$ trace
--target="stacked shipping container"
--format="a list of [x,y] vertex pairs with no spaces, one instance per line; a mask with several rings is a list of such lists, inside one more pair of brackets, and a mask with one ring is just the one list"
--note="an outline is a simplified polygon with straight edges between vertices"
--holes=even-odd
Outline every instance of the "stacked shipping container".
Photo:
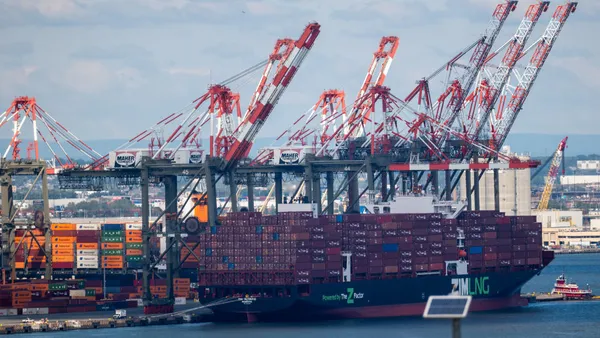
[[97,269],[99,266],[99,236],[100,224],[77,224],[76,227],[77,231],[76,244],[77,252],[76,250],[77,265],[77,269]]
[[41,230],[33,230],[29,231],[23,230],[16,230],[15,233],[15,265],[16,269],[24,269],[26,260],[28,269],[44,269],[46,266],[46,257],[43,253],[43,249],[45,246],[46,241]]
[[127,264],[127,267],[133,269],[138,269],[142,268],[142,254],[143,256],[142,247],[142,224],[126,224],[125,234],[125,247],[126,245],[125,252]]
[[124,237],[125,233],[123,228],[123,224],[104,224],[102,227],[101,244],[102,250],[101,263],[101,267],[107,269],[123,269],[124,265]]
[[[341,252],[351,252],[352,279],[379,278],[399,278],[427,272],[445,272],[447,261],[457,260],[460,256],[468,258],[470,271],[474,273],[540,265],[542,261],[541,226],[532,216],[507,217],[502,213],[491,211],[464,212],[458,219],[444,219],[441,214],[386,214],[374,215],[354,214],[313,217],[311,213],[281,213],[277,216],[263,216],[259,213],[233,213],[224,218],[221,225],[211,228],[209,232],[198,236],[203,248],[197,251],[199,257],[199,285],[256,285],[328,283],[341,281],[345,259]],[[458,229],[462,229],[466,238],[464,252],[459,252],[457,245]],[[182,249],[182,260],[190,251]]]
[[58,223],[60,224],[51,224],[52,238],[52,269],[72,269],[74,268],[76,244],[76,237],[77,233],[75,224]]

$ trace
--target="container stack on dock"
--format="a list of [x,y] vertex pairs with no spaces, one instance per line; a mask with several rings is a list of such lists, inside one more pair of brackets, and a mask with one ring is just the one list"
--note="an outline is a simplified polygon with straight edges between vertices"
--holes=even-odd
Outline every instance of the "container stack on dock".
[[15,244],[16,248],[15,257],[15,269],[24,269],[27,261],[27,268],[32,269],[45,269],[47,259],[43,252],[46,241],[41,230],[33,230],[29,231],[23,230],[15,230]]
[[141,269],[143,265],[142,260],[142,254],[143,256],[142,247],[142,224],[126,224],[125,235],[126,246],[125,251],[127,266],[127,268],[134,269]]
[[76,242],[76,247],[77,269],[99,269],[99,238],[100,224],[77,224],[76,227],[77,231]]
[[102,249],[101,264],[101,268],[108,269],[123,269],[124,265],[124,233],[123,224],[103,224],[102,228],[101,245]]
[[52,237],[52,269],[74,269],[76,243],[76,239],[77,233],[75,224],[61,223],[51,225]]

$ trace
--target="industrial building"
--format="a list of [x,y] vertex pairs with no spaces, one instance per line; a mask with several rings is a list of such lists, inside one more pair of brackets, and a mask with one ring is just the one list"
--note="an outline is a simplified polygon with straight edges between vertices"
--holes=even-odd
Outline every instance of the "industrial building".
[[600,175],[562,175],[560,178],[560,184],[564,186],[573,185],[600,185]]
[[532,212],[536,217],[538,222],[542,223],[544,229],[551,228],[571,228],[575,229],[577,228],[581,230],[583,226],[583,210],[533,210]]
[[563,246],[582,247],[597,246],[600,242],[600,231],[585,231],[561,229],[544,229],[542,236],[543,245],[548,246],[553,246],[558,245]]
[[[531,170],[529,168],[521,170],[499,170],[499,187],[500,211],[510,215],[531,215]],[[485,210],[494,209],[494,173],[489,171],[484,173],[479,182],[479,201],[481,208]],[[461,178],[459,197],[462,200],[466,200],[466,182],[465,177]],[[509,146],[504,146],[502,152],[517,157],[521,160],[526,161],[530,159],[527,155],[519,155],[511,153]]]
[[600,169],[600,160],[580,160],[578,161],[577,162],[577,169],[582,170],[596,170]]

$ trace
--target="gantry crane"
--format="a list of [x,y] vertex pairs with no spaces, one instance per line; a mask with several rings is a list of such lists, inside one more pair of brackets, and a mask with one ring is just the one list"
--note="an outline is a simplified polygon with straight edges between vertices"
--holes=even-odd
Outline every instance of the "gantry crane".
[[563,169],[562,173],[564,176],[564,150],[565,150],[568,137],[565,137],[559,144],[552,160],[548,173],[546,177],[544,189],[542,193],[540,201],[538,205],[537,210],[547,210],[556,178],[557,177],[562,163]]

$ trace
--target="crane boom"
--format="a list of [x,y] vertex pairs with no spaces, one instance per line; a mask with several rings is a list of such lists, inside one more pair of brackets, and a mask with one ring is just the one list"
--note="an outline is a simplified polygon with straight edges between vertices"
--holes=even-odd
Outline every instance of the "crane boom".
[[[435,119],[447,126],[452,127],[461,111],[463,103],[471,89],[489,54],[494,43],[510,13],[516,9],[517,1],[507,1],[497,5],[494,11],[488,27],[483,37],[477,45],[470,59],[468,70],[458,82],[458,94],[454,99],[452,103],[447,105],[445,111],[439,116]],[[447,132],[444,132],[439,145],[441,147],[447,136]],[[456,80],[450,86],[457,86]]]
[[564,155],[564,151],[568,137],[565,137],[559,144],[552,161],[546,180],[545,186],[537,210],[544,210],[548,209],[548,207],[554,184],[557,177],[560,166]]
[[503,144],[507,137],[510,130],[523,106],[523,105],[553,46],[569,16],[576,10],[577,2],[568,1],[563,5],[558,6],[551,19],[541,38],[538,42],[528,65],[519,79],[519,83],[513,93],[505,111],[501,115],[492,131],[492,140],[494,144],[494,148],[499,149]]
[[320,25],[317,23],[312,23],[307,26],[299,39],[294,42],[293,50],[285,57],[273,79],[256,99],[255,103],[246,115],[244,120],[233,134],[234,143],[224,157],[226,161],[226,167],[229,168],[236,165],[242,158],[246,156],[250,150],[255,137],[260,130],[271,113],[274,107],[294,76],[320,32]]
[[467,130],[467,134],[474,139],[478,138],[490,115],[501,93],[502,89],[508,81],[510,73],[520,57],[531,34],[535,26],[542,14],[547,11],[550,1],[539,1],[538,3],[530,5],[527,10],[502,59],[500,64],[490,79],[482,83],[483,87],[487,84],[487,92],[482,98],[480,105],[482,112],[481,117],[477,119],[469,119],[472,123],[464,128]]

